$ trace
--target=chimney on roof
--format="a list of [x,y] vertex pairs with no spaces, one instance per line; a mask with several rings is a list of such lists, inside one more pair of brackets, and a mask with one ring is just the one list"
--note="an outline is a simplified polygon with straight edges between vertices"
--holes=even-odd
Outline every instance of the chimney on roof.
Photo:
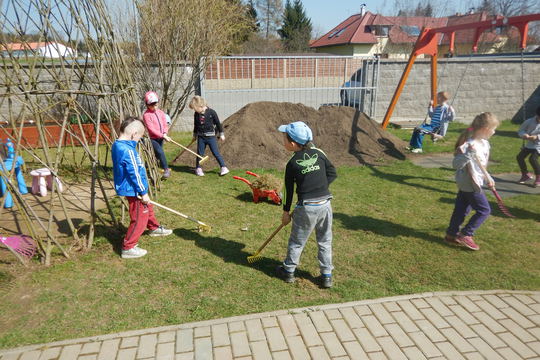
[[362,5],[361,3],[360,10],[360,15],[363,17],[365,15],[366,11],[366,5],[364,2]]
[[476,7],[472,7],[470,8],[469,9],[469,14],[474,14],[476,9],[474,8]]

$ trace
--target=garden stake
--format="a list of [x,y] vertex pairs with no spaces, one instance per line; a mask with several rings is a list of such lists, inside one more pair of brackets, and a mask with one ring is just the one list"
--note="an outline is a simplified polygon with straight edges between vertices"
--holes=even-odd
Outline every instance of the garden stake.
[[173,213],[198,224],[198,230],[201,232],[208,232],[212,229],[211,228],[210,226],[192,217],[179,212],[163,205],[153,201],[150,201],[150,203],[156,206]]
[[268,244],[273,238],[285,225],[281,224],[274,230],[274,231],[265,241],[257,250],[253,255],[247,257],[247,262],[251,263],[255,262],[261,259],[262,257],[260,254],[262,251]]
[[[199,163],[199,164],[203,164],[209,157],[208,155],[204,157],[203,157],[191,150],[189,148],[182,145],[171,139],[170,142],[184,149],[184,151],[188,150],[187,151],[195,155],[201,159]],[[183,152],[182,153],[177,156],[177,157],[181,155]],[[190,144],[188,146],[192,144],[190,142]],[[192,142],[193,144],[193,141]]]

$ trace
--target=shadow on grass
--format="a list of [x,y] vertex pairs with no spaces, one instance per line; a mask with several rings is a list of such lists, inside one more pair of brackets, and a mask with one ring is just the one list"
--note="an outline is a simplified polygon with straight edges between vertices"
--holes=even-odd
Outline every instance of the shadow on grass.
[[[108,243],[112,246],[114,252],[119,256],[121,255],[123,240],[126,234],[127,228],[122,225],[118,227],[111,225],[96,224],[95,229],[95,238],[101,237],[106,239]],[[89,234],[89,223],[80,227],[79,234]]]
[[341,222],[344,227],[351,230],[359,230],[368,231],[381,236],[394,238],[401,235],[405,236],[409,236],[425,240],[449,247],[453,247],[443,241],[444,233],[439,236],[434,236],[425,232],[420,231],[416,229],[384,220],[361,215],[353,216],[341,213],[333,213],[334,218]]
[[[529,219],[533,220],[540,221],[540,214],[519,208],[515,207],[509,207],[505,202],[505,206],[513,216],[514,215],[517,219]],[[501,212],[496,201],[489,201],[490,206],[492,210],[491,215],[496,217],[505,218],[510,220],[512,219]],[[455,202],[455,198],[440,198],[439,200],[441,203],[454,204]]]
[[[275,268],[282,263],[274,259],[270,259],[263,256],[257,261],[251,264],[247,262],[247,257],[254,254],[244,251],[245,245],[235,241],[213,236],[204,236],[197,232],[186,229],[179,228],[174,230],[174,234],[184,239],[193,241],[199,247],[221,258],[226,262],[235,264],[255,269],[262,272],[268,276],[273,278],[277,278]],[[297,270],[295,276],[299,278],[303,278],[317,284],[317,279],[307,272],[302,270]]]
[[385,180],[395,182],[404,185],[410,186],[416,189],[419,188],[440,193],[453,194],[453,192],[439,188],[417,183],[410,181],[416,179],[425,180],[429,180],[447,183],[454,183],[454,181],[449,179],[415,176],[409,175],[397,174],[389,173],[381,171],[379,167],[367,165],[368,168],[372,171],[373,175],[380,178]]

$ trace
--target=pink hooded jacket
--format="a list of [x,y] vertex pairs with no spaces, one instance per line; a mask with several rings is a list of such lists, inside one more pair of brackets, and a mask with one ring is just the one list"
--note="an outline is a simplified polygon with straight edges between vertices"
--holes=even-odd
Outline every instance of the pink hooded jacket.
[[164,135],[168,133],[168,126],[166,120],[166,115],[162,110],[158,109],[154,111],[147,109],[143,115],[143,119],[151,139],[163,139]]

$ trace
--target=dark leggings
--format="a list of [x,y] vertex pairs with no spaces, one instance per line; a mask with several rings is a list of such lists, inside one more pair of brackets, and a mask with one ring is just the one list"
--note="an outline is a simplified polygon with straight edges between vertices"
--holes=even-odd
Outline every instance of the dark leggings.
[[[224,161],[219,151],[216,136],[206,137],[202,136],[198,136],[197,152],[200,156],[204,157],[205,151],[206,146],[208,145],[213,155],[216,159],[221,167],[225,167]],[[196,160],[196,167],[200,167],[199,163],[201,158],[197,157]]]
[[517,156],[516,159],[519,165],[520,169],[522,173],[528,173],[527,166],[525,160],[530,153],[529,161],[536,175],[540,175],[540,168],[538,160],[538,151],[535,149],[526,148],[524,147]]
[[163,169],[167,169],[168,165],[166,157],[163,148],[163,140],[165,139],[151,139],[151,141],[154,151],[156,157],[159,161],[160,162]]

